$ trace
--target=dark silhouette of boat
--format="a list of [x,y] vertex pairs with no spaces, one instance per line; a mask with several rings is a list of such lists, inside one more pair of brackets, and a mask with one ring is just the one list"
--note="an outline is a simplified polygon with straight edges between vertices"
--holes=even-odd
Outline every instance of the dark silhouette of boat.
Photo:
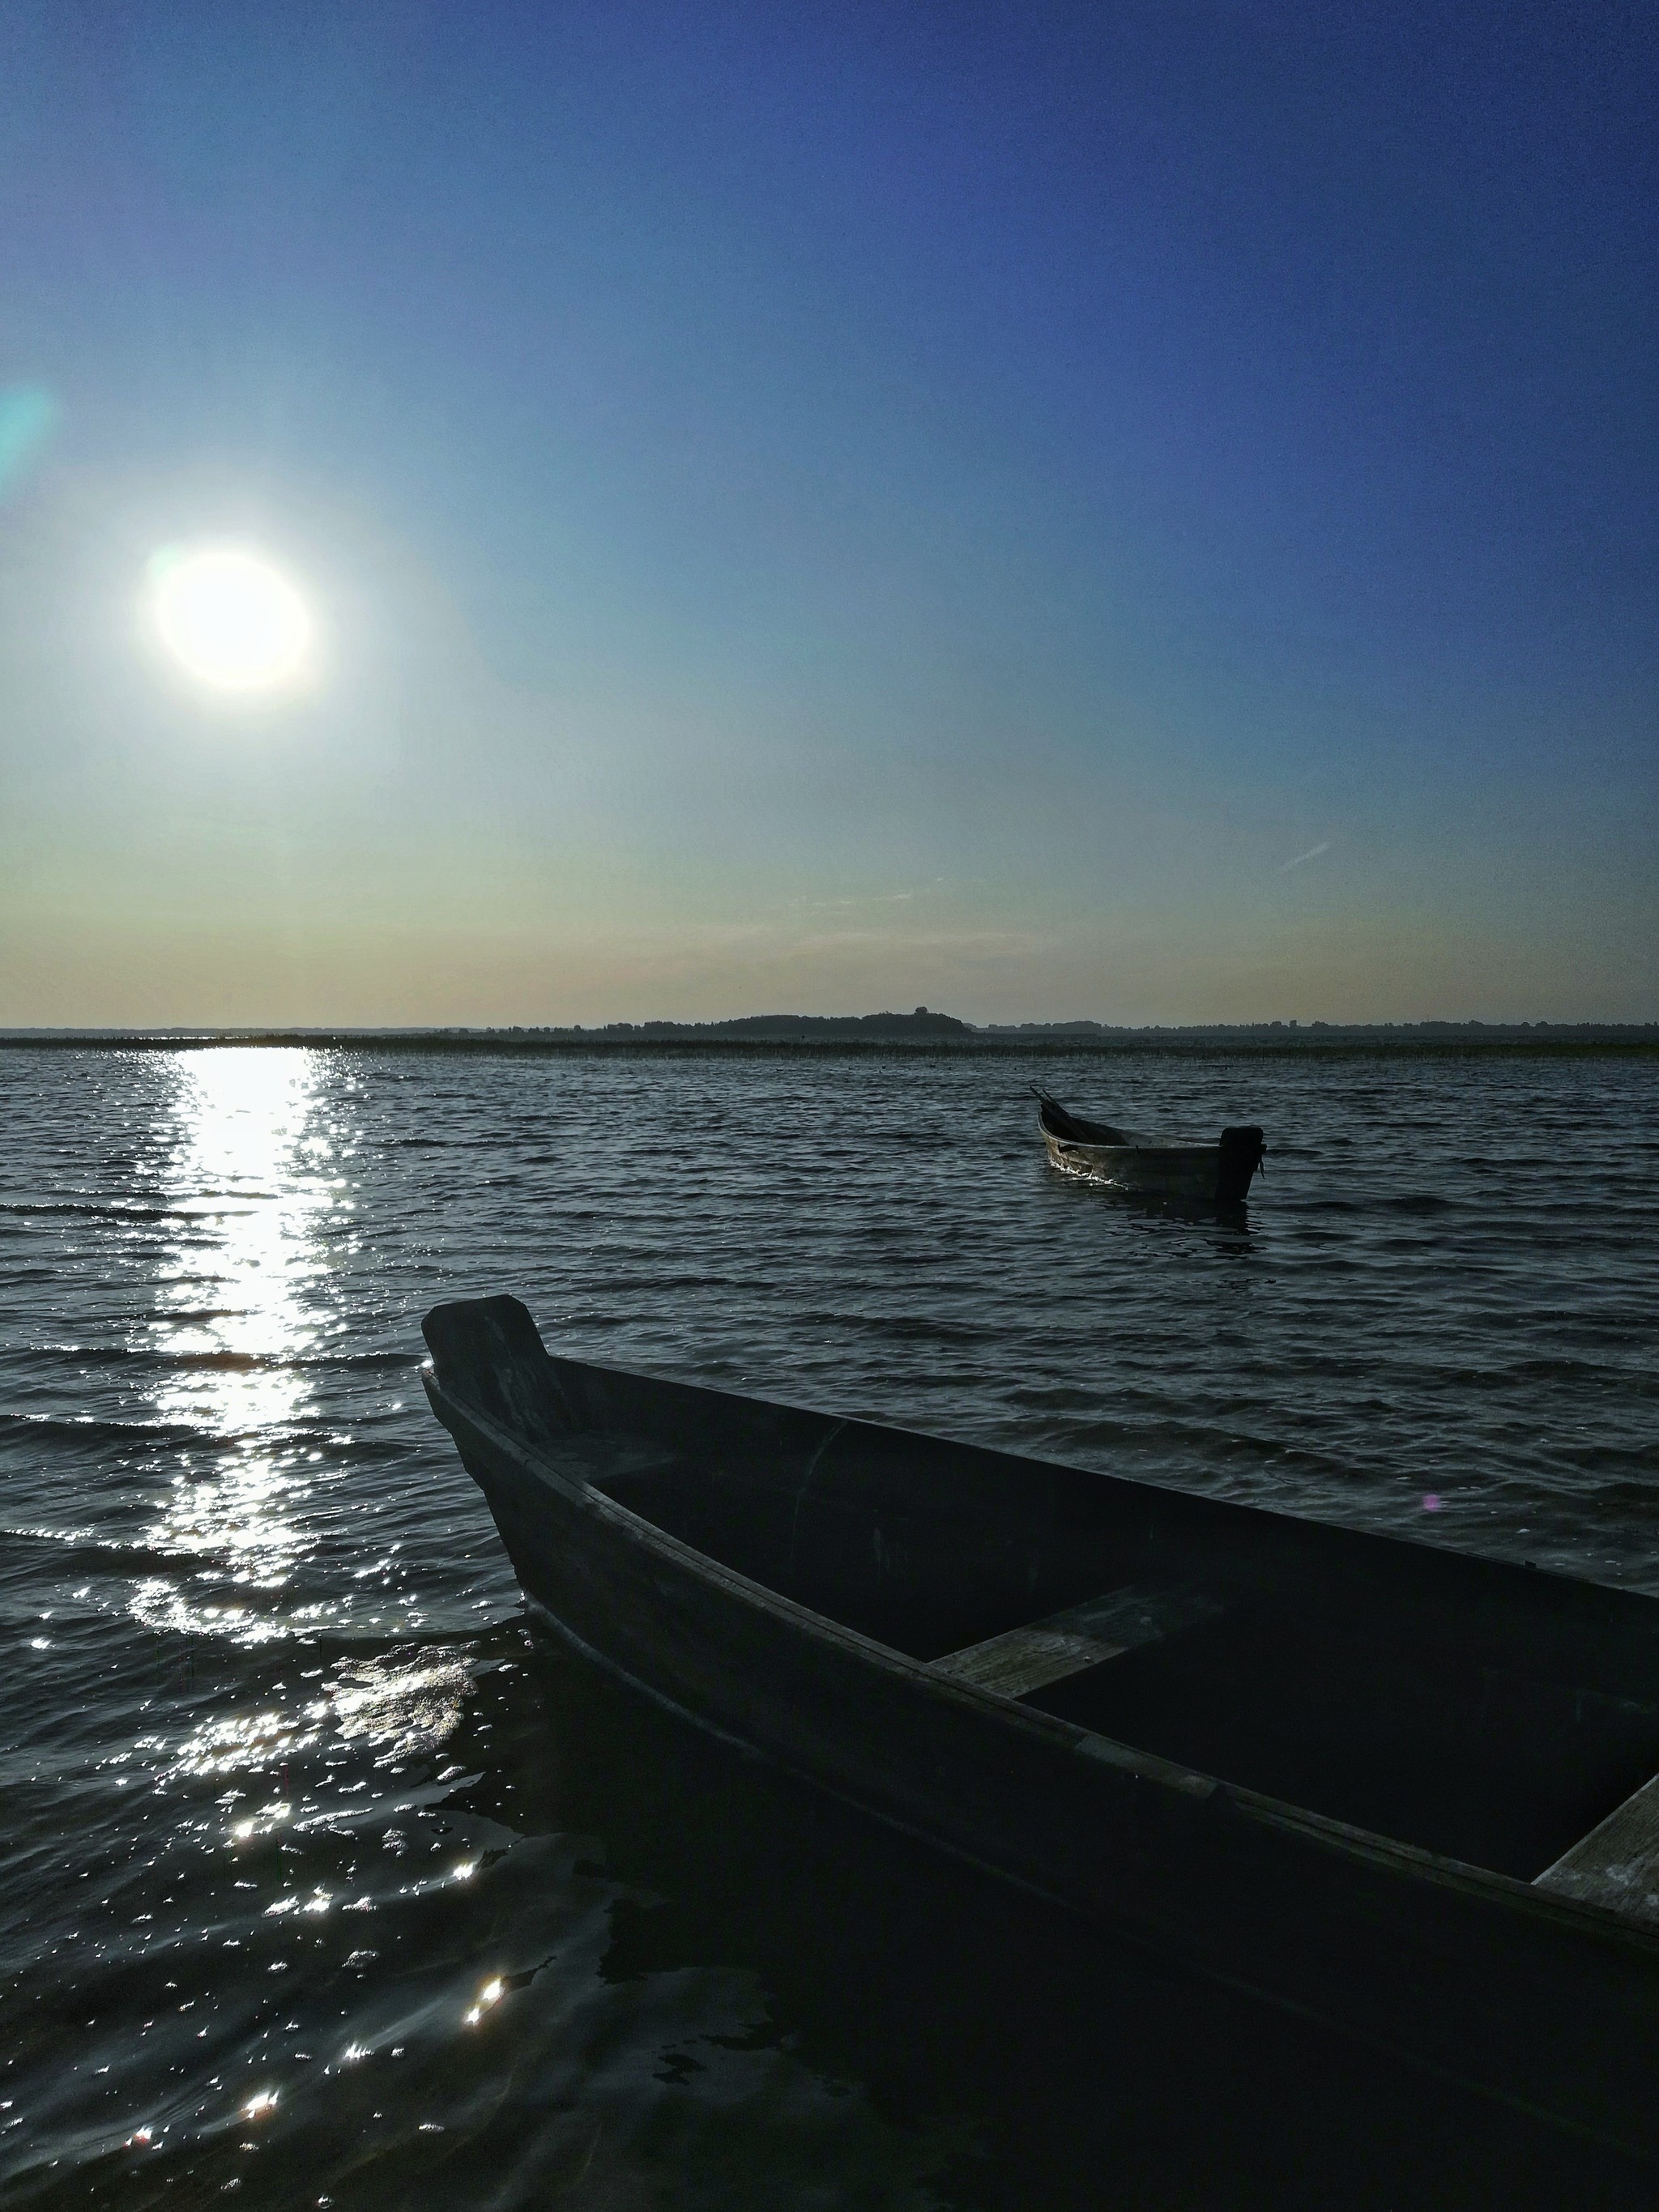
[[1063,1172],[1089,1178],[1124,1191],[1229,1208],[1242,1206],[1266,1152],[1262,1129],[1255,1124],[1224,1128],[1217,1143],[1193,1144],[1137,1134],[1121,1127],[1076,1115],[1044,1091],[1032,1085],[1039,1107],[1039,1122],[1051,1163]]
[[914,1834],[1193,1967],[1517,2105],[1652,2156],[1659,2142],[1659,1599],[900,1430],[549,1355],[517,1299],[440,1304],[426,1318],[428,1396],[485,1495],[529,1601],[569,1644],[679,1714]]

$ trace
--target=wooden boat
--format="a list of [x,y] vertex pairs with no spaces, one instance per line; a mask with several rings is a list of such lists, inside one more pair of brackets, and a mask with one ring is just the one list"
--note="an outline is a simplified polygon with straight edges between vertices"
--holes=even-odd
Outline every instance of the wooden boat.
[[1255,1125],[1224,1128],[1217,1144],[1194,1145],[1139,1135],[1120,1127],[1075,1115],[1046,1092],[1032,1086],[1039,1104],[1039,1121],[1051,1164],[1064,1172],[1098,1181],[1124,1191],[1187,1200],[1227,1208],[1243,1205],[1265,1152],[1262,1130]]
[[860,1421],[548,1355],[525,1307],[500,1297],[437,1306],[426,1318],[428,1395],[487,1498],[529,1600],[566,1640],[669,1708],[901,1827],[1191,1966],[1516,2104],[1653,2156],[1659,2147],[1659,1600]]

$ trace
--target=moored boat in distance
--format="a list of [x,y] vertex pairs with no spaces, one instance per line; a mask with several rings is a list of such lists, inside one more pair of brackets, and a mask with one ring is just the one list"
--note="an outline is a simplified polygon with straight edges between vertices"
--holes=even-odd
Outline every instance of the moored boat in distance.
[[1051,1164],[1061,1171],[1102,1182],[1120,1190],[1229,1208],[1243,1206],[1266,1151],[1261,1127],[1254,1124],[1225,1128],[1216,1144],[1189,1144],[1136,1134],[1127,1130],[1076,1115],[1045,1091],[1032,1085],[1039,1107],[1039,1122]]
[[680,1715],[912,1833],[1191,1966],[1498,2097],[1653,2157],[1659,2139],[1659,1599],[886,1426],[550,1355],[520,1303],[499,1297],[439,1305],[426,1318],[428,1397],[483,1490],[532,1606],[570,1644]]

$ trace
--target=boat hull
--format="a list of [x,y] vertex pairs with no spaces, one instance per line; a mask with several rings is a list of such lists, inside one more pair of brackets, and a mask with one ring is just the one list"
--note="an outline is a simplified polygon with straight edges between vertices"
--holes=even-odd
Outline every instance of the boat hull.
[[[1650,2093],[1659,2051],[1659,1939],[1510,1878],[1434,1856],[1139,1751],[1058,1717],[977,1689],[756,1583],[653,1525],[573,1471],[558,1439],[529,1433],[428,1370],[425,1387],[488,1503],[526,1595],[562,1636],[608,1668],[705,1729],[891,1823],[1140,1944],[1493,2095],[1650,2155],[1659,2155],[1659,2123]],[[686,1392],[694,1427],[720,1394]]]
[[1044,1140],[1049,1164],[1063,1173],[1138,1194],[1167,1197],[1207,1204],[1217,1202],[1221,1173],[1221,1154],[1218,1146],[1110,1146],[1070,1142],[1044,1130]]

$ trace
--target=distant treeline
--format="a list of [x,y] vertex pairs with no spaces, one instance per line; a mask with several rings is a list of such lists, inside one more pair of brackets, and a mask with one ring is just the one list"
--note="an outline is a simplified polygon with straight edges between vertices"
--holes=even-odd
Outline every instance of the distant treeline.
[[404,1052],[564,1052],[576,1049],[763,1051],[786,1046],[827,1052],[902,1048],[940,1053],[1092,1051],[1384,1054],[1418,1052],[1537,1054],[1659,1053],[1659,1024],[1453,1023],[1344,1024],[1316,1021],[1129,1028],[1091,1021],[977,1026],[921,1007],[908,1014],[885,1012],[863,1016],[759,1015],[714,1023],[617,1022],[601,1026],[414,1029],[208,1029],[153,1030],[15,1030],[0,1033],[0,1045],[116,1049],[174,1049],[224,1045],[291,1046]]
[[1120,1027],[1089,1020],[1060,1023],[985,1025],[973,1032],[977,1037],[1020,1039],[1027,1036],[1083,1042],[1209,1041],[1295,1045],[1354,1042],[1529,1042],[1539,1039],[1593,1042],[1659,1042],[1659,1024],[1483,1023],[1432,1020],[1410,1023],[1345,1024],[1291,1019],[1259,1023]]

